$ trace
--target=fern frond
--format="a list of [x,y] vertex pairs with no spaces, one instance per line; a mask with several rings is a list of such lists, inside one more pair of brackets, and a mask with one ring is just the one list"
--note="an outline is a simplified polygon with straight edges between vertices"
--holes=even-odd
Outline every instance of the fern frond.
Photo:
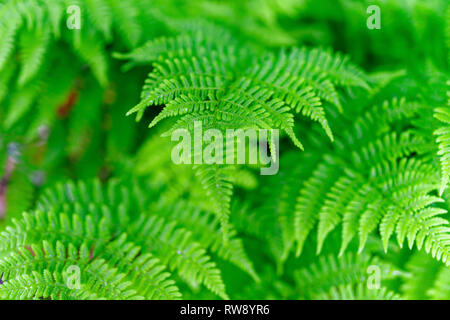
[[[441,186],[439,192],[441,196],[447,187],[450,175],[450,155],[449,151],[450,139],[450,126],[449,128],[450,120],[450,90],[447,90],[447,97],[448,101],[446,107],[438,108],[434,110],[435,114],[434,116],[440,121],[446,125],[436,130],[433,134],[437,135],[436,142],[438,143],[439,147],[438,155],[440,156],[441,168]],[[450,81],[448,81],[446,85],[450,87]]]
[[304,184],[297,198],[294,215],[294,223],[296,232],[297,248],[297,255],[300,255],[302,249],[305,241],[309,233],[314,227],[317,220],[316,211],[318,207],[320,207],[322,199],[321,197],[324,191],[331,187],[333,181],[332,177],[336,178],[339,174],[335,170],[336,160],[331,157],[326,157],[323,162],[314,171],[311,176]]
[[19,76],[18,81],[19,86],[23,86],[27,81],[34,77],[34,75],[38,72],[39,68],[42,63],[42,60],[48,46],[48,42],[50,37],[50,30],[46,28],[42,30],[35,30],[34,33],[24,34],[20,35],[22,36],[21,42],[22,46],[21,52],[22,66]]
[[[297,198],[294,217],[297,245],[297,254],[301,253],[304,243],[310,233],[318,223],[317,252],[320,252],[328,234],[342,223],[342,253],[355,235],[359,233],[359,250],[363,249],[368,236],[379,226],[384,247],[387,248],[391,234],[395,231],[400,246],[407,233],[410,247],[415,239],[420,249],[424,238],[428,239],[426,251],[430,251],[439,259],[447,261],[447,229],[438,225],[446,223],[433,215],[442,215],[446,211],[430,208],[442,200],[429,195],[436,187],[436,173],[432,166],[418,160],[407,160],[409,155],[415,152],[422,153],[426,148],[426,143],[422,138],[407,130],[398,135],[394,132],[390,134],[385,134],[386,130],[391,126],[413,116],[417,107],[413,104],[408,104],[403,100],[394,100],[391,105],[383,104],[381,108],[389,111],[388,116],[380,116],[379,107],[371,109],[355,122],[353,129],[340,133],[336,140],[337,150],[333,155],[325,154],[308,179],[304,181]],[[425,230],[423,224],[438,224],[428,233],[421,233],[419,238],[415,238],[418,230]],[[353,151],[350,155],[346,149],[350,147]],[[359,137],[357,144],[354,137]]]
[[197,172],[208,197],[210,197],[215,207],[214,212],[216,212],[220,220],[225,241],[228,241],[228,235],[230,207],[230,203],[232,191],[232,185],[229,181],[229,177],[226,173],[227,169],[219,165],[204,165],[198,167]]
[[0,31],[2,35],[1,39],[0,54],[0,70],[3,69],[15,46],[14,41],[21,22],[19,14],[15,11],[11,12],[9,6],[3,4],[0,8],[0,17],[4,17],[8,16],[7,20],[2,19],[2,23],[0,25]]

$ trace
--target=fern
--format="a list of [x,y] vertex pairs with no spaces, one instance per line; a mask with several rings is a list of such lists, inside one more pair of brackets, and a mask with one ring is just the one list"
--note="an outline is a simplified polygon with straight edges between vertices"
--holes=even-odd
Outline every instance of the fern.
[[[172,39],[161,39],[148,44],[132,53],[121,57],[131,58],[134,64],[153,61],[154,69],[150,74],[141,96],[143,101],[128,113],[138,112],[140,116],[148,105],[163,104],[167,105],[149,126],[153,126],[162,119],[173,116],[182,116],[179,122],[188,128],[192,128],[192,117],[204,118],[206,128],[210,127],[212,121],[217,128],[282,128],[300,148],[302,146],[293,133],[293,115],[287,110],[295,110],[321,123],[328,135],[332,138],[321,104],[321,96],[340,106],[335,87],[336,85],[349,86],[367,86],[362,73],[340,56],[334,57],[326,52],[314,50],[293,50],[287,54],[283,51],[276,57],[261,57],[261,62],[255,61],[257,67],[245,72],[243,77],[239,71],[241,67],[249,62],[250,49],[242,48],[240,53],[241,61],[236,61],[232,42],[219,45],[201,33],[190,39],[185,35]],[[321,82],[324,76],[330,76],[329,82]],[[337,76],[338,72],[344,74],[341,78]],[[195,51],[189,48],[195,46]]]
[[[411,1],[406,5],[393,0],[328,1],[254,0],[250,1],[182,0],[3,0],[0,4],[0,299],[163,299],[330,299],[349,300],[396,299],[448,299],[450,253],[448,132],[449,116],[449,1]],[[199,125],[227,136],[228,129],[266,132],[256,146],[265,150],[279,172],[271,176],[262,175],[263,159],[244,164],[214,163],[175,164],[171,157],[175,146],[169,137],[178,129],[197,130]],[[381,32],[367,27],[367,6],[376,4],[382,8]],[[206,144],[190,149],[191,158],[212,150]],[[231,153],[214,150],[214,156],[238,159],[239,153],[234,147]],[[82,28],[71,28],[79,7]],[[256,152],[251,143],[244,151]]]
[[[230,43],[218,43],[200,29],[192,36],[184,35],[174,38],[164,38],[153,41],[129,54],[116,56],[131,59],[133,65],[153,62],[153,70],[149,75],[141,95],[142,101],[127,114],[138,112],[138,120],[142,117],[147,106],[152,105],[166,105],[160,114],[150,123],[150,128],[167,117],[179,117],[169,133],[178,128],[193,130],[194,121],[201,121],[204,129],[214,128],[223,131],[233,128],[274,129],[281,129],[292,139],[295,145],[302,149],[302,145],[294,133],[294,113],[300,113],[320,123],[329,137],[334,139],[326,118],[321,99],[327,100],[341,107],[335,86],[367,86],[363,73],[339,55],[335,57],[326,51],[293,49],[289,52],[282,51],[276,56],[263,56],[258,59],[251,58],[251,49],[243,47],[238,52],[235,48],[238,44],[231,40],[229,36],[224,36]],[[229,203],[230,187],[226,186],[226,178],[217,178],[222,174],[219,168],[213,166],[199,171],[208,196],[213,197],[217,213],[221,218],[225,235]],[[243,66],[253,62],[257,66],[241,74]],[[271,152],[275,148],[271,143]],[[324,80],[327,75],[330,79]]]
[[[434,223],[440,220],[432,217],[446,212],[438,209],[425,209],[428,205],[443,200],[427,195],[436,188],[435,180],[436,174],[432,167],[420,161],[408,160],[407,156],[413,152],[422,153],[427,143],[409,132],[404,132],[399,137],[396,133],[384,134],[389,125],[413,116],[415,107],[403,101],[394,100],[391,105],[384,103],[381,108],[385,112],[389,109],[390,117],[379,118],[380,107],[370,109],[354,122],[353,128],[341,133],[337,139],[334,154],[325,154],[315,167],[310,177],[306,179],[299,189],[293,218],[296,224],[296,239],[298,243],[298,255],[306,238],[312,229],[318,224],[317,249],[319,253],[327,235],[342,222],[342,253],[355,234],[359,234],[361,251],[364,246],[367,236],[379,226],[385,249],[392,232],[396,230],[400,246],[408,233],[409,245],[412,245],[418,230],[422,230],[422,223]],[[436,239],[430,240],[434,248],[427,247],[427,251],[431,249],[437,252],[443,250],[440,246],[447,247],[445,235],[440,236]],[[427,236],[422,233],[418,239],[419,248]],[[353,154],[346,153],[347,146],[352,146]],[[441,252],[438,256],[446,259],[446,252]],[[357,145],[354,139],[355,135],[360,137]],[[407,220],[406,218],[417,216],[417,220]],[[407,206],[412,213],[404,212]],[[434,240],[443,243],[437,245]],[[446,232],[444,227],[440,232]]]

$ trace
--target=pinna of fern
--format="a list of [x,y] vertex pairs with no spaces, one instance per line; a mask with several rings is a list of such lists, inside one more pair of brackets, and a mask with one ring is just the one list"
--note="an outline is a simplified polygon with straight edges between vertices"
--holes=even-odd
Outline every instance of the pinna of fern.
[[[447,92],[447,105],[440,108],[435,108],[435,117],[445,125],[438,129],[433,133],[437,136],[435,141],[438,143],[439,147],[438,155],[440,156],[441,168],[441,185],[439,193],[441,196],[447,187],[449,181],[450,173],[450,152],[449,148],[450,134],[449,126],[450,122],[450,89],[448,89]],[[450,80],[448,81],[446,85],[450,88]]]

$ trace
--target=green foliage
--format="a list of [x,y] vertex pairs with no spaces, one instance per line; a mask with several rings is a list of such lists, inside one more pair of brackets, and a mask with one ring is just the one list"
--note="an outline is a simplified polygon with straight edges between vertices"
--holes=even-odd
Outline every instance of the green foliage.
[[374,266],[383,270],[382,279],[389,279],[391,271],[390,266],[369,257],[365,255],[356,256],[349,254],[343,256],[338,259],[334,256],[322,257],[318,263],[299,270],[297,271],[296,276],[297,289],[302,297],[312,299],[341,299],[358,298],[363,300],[367,300],[371,297],[376,299],[385,298],[391,299],[397,297],[394,293],[386,291],[386,288],[381,288],[379,284],[372,284],[379,288],[372,288],[368,285],[364,285],[368,280],[368,267]]
[[[224,247],[219,247],[217,241],[207,236],[202,232],[216,232],[217,223],[209,217],[195,212],[192,207],[172,208],[170,218],[156,214],[146,213],[152,207],[150,199],[137,184],[132,184],[129,189],[112,182],[103,188],[98,180],[92,183],[66,183],[46,192],[38,202],[38,211],[31,213],[24,213],[23,219],[13,221],[13,226],[6,229],[1,236],[1,254],[7,264],[22,259],[25,251],[31,248],[32,256],[37,257],[36,251],[44,251],[44,255],[48,250],[38,246],[44,241],[49,246],[72,246],[79,256],[61,256],[62,262],[69,260],[70,264],[88,268],[95,261],[102,265],[106,261],[111,270],[117,269],[120,273],[121,283],[139,280],[139,282],[125,287],[135,290],[137,295],[147,298],[175,298],[180,296],[178,289],[171,283],[162,282],[169,276],[167,272],[160,276],[156,272],[156,281],[162,281],[151,285],[158,288],[156,295],[144,277],[154,278],[153,265],[160,261],[174,272],[185,282],[195,288],[202,284],[223,298],[227,297],[220,272],[205,250],[210,249],[221,257],[236,264],[256,277],[240,241],[236,237]],[[66,265],[53,271],[53,265],[44,265],[40,273],[59,271],[59,278]],[[4,280],[14,279],[18,275],[23,277],[22,272],[18,274],[4,269]],[[191,233],[186,227],[193,222],[197,227],[203,225],[204,229]],[[32,277],[28,272],[36,271],[33,266],[34,261],[28,261],[31,267],[23,272]],[[184,215],[197,219],[198,223],[191,221],[183,222]],[[170,211],[157,205],[158,211]],[[88,283],[96,279],[87,278]],[[63,253],[71,250],[61,249]],[[87,253],[87,258],[80,253]],[[140,270],[137,275],[134,270]]]
[[[449,6],[446,0],[381,1],[351,0],[229,0],[129,0],[0,0],[0,299],[449,299],[450,232],[448,212],[450,168],[450,45]],[[260,175],[261,164],[175,164],[172,157],[174,144],[169,137],[178,129],[194,131],[199,122],[203,130],[216,129],[225,137],[228,129],[268,129],[264,142],[280,171],[271,176]],[[382,28],[370,30],[366,25],[368,5],[380,6]],[[72,5],[81,10],[81,29],[69,27],[75,18]],[[273,131],[280,130],[279,143]]]

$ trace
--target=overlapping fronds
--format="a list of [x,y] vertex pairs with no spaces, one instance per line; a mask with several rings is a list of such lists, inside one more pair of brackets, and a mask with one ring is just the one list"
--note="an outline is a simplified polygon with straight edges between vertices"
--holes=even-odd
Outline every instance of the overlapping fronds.
[[[163,38],[152,41],[131,53],[117,56],[130,59],[135,64],[153,62],[153,70],[146,81],[141,97],[142,101],[137,106],[130,110],[129,114],[138,112],[138,120],[149,105],[164,105],[165,109],[150,123],[151,128],[166,117],[178,117],[176,128],[182,127],[191,129],[195,120],[202,121],[203,127],[222,130],[235,128],[274,129],[283,129],[299,148],[303,148],[293,132],[295,113],[300,113],[316,121],[320,122],[332,140],[332,135],[322,107],[322,99],[341,107],[336,87],[367,87],[367,82],[362,72],[342,57],[320,49],[297,49],[283,50],[277,55],[263,55],[255,59],[251,47],[247,48],[226,36],[219,41],[199,29],[195,35],[184,34],[174,38]],[[253,65],[250,69],[245,68],[249,63]]]
[[[426,143],[406,130],[400,134],[394,132],[386,134],[385,130],[406,116],[411,116],[415,106],[402,101],[393,101],[393,104],[383,104],[383,109],[392,115],[379,119],[379,108],[371,109],[355,122],[353,128],[343,133],[337,142],[335,154],[324,156],[323,161],[318,164],[309,179],[305,181],[297,199],[295,218],[299,254],[307,236],[318,222],[317,249],[319,253],[326,237],[337,225],[342,223],[342,253],[355,235],[359,234],[359,247],[361,251],[369,234],[378,227],[385,249],[392,234],[396,232],[399,245],[407,238],[410,248],[416,239],[419,249],[426,239],[425,249],[447,262],[448,256],[447,229],[443,226],[448,222],[437,217],[446,211],[430,206],[443,200],[430,194],[436,187],[436,172],[434,168],[420,160],[408,159],[410,153],[420,153]],[[345,152],[350,145],[353,150],[351,154]],[[358,136],[358,141],[353,140]]]
[[125,236],[111,243],[108,250],[114,254],[104,255],[107,261],[99,257],[93,257],[86,242],[77,247],[70,243],[66,246],[59,241],[54,244],[44,239],[41,243],[19,248],[14,252],[10,252],[3,256],[1,263],[4,284],[0,290],[0,294],[3,298],[14,299],[38,299],[42,298],[63,299],[175,299],[181,297],[180,293],[173,280],[168,279],[171,275],[164,271],[164,267],[150,254],[141,254],[139,248],[125,241]]
[[[97,1],[87,0],[70,1],[62,0],[43,1],[37,0],[7,0],[0,6],[1,25],[0,32],[3,43],[0,55],[0,71],[13,61],[13,56],[16,49],[20,52],[20,72],[18,78],[18,83],[21,87],[35,77],[41,68],[46,54],[53,44],[60,39],[67,41],[79,55],[92,69],[97,78],[102,84],[106,84],[107,78],[107,61],[105,55],[105,46],[113,40],[113,34],[117,34],[129,48],[135,47],[142,38],[142,31],[138,19],[142,3],[135,0],[126,2],[113,0],[101,0]],[[18,47],[15,43],[16,39],[20,39]]]
[[[0,299],[449,299],[450,273],[449,181],[450,101],[449,91],[450,7],[448,1],[344,0],[195,0],[0,0]],[[381,7],[381,30],[371,28],[367,11],[369,4]]]
[[[418,249],[424,249],[439,260],[448,262],[449,254],[449,234],[448,221],[441,216],[447,211],[436,205],[444,200],[432,194],[438,189],[438,170],[424,158],[411,156],[424,154],[428,149],[430,143],[412,130],[403,126],[416,118],[421,107],[417,102],[408,102],[403,99],[395,99],[391,101],[369,108],[355,119],[350,120],[348,127],[335,136],[335,141],[329,151],[318,143],[323,151],[315,150],[302,157],[294,157],[293,161],[281,160],[287,167],[285,172],[293,175],[279,192],[270,191],[271,195],[276,194],[276,211],[279,215],[276,219],[284,240],[278,257],[283,261],[287,256],[295,240],[297,244],[297,256],[301,253],[307,239],[314,230],[316,241],[317,253],[320,253],[328,235],[336,230],[341,233],[341,244],[340,253],[342,254],[355,237],[359,238],[359,251],[363,250],[369,235],[375,232],[379,235],[386,251],[392,235],[396,234],[397,242],[401,247],[406,239],[410,248],[416,243]],[[285,178],[282,173],[279,178],[275,177],[275,185]],[[269,206],[274,201],[271,196],[268,201]]]
[[[447,187],[449,179],[450,173],[450,154],[449,150],[450,128],[449,126],[450,122],[450,89],[447,92],[447,98],[448,100],[447,105],[440,108],[435,109],[435,117],[445,125],[438,129],[433,133],[437,136],[436,140],[439,145],[439,150],[438,155],[440,156],[441,168],[441,186],[439,192],[441,196]],[[450,87],[450,80],[446,85]]]
[[[227,298],[220,271],[207,252],[208,247],[223,258],[234,263],[257,279],[253,269],[238,238],[234,238],[224,247],[219,246],[220,242],[210,240],[199,230],[194,234],[187,230],[190,212],[192,217],[202,221],[193,209],[179,213],[179,221],[167,219],[176,216],[166,212],[167,217],[151,213],[149,199],[136,183],[130,190],[113,182],[104,187],[97,181],[92,183],[65,184],[48,191],[38,203],[39,210],[32,213],[25,213],[22,219],[16,221],[2,233],[1,255],[7,265],[9,255],[15,255],[13,259],[19,259],[30,247],[32,253],[42,249],[33,249],[33,245],[40,246],[47,240],[47,246],[57,245],[72,246],[75,251],[86,251],[89,259],[79,263],[104,260],[120,273],[125,273],[119,277],[131,282],[136,294],[149,298],[175,298],[180,296],[173,282],[168,282],[169,272],[161,273],[162,269],[159,265],[165,266],[195,288],[202,284],[221,297]],[[218,225],[208,219],[203,222],[204,230],[214,232]],[[61,268],[53,271],[50,267],[41,269],[29,268],[39,274],[35,276],[41,276],[44,269],[56,276],[55,272],[61,272]],[[23,278],[27,271],[18,269],[11,277],[17,277],[18,281]],[[144,276],[160,282],[153,283],[153,289],[148,287],[150,281],[143,280]],[[8,269],[1,269],[5,276],[10,276]],[[163,212],[170,209],[166,207],[159,207],[158,211]],[[144,274],[131,273],[134,269],[141,270]],[[142,265],[139,269],[134,263]],[[74,259],[69,257],[72,265]],[[67,294],[55,292],[51,294]],[[148,202],[141,202],[145,198]],[[34,273],[27,276],[34,277]]]
[[[128,113],[136,113],[139,120],[149,105],[164,105],[163,110],[150,122],[150,128],[165,118],[176,117],[177,121],[167,134],[179,129],[186,129],[192,132],[197,123],[201,123],[202,130],[215,129],[225,133],[226,129],[279,129],[289,136],[296,146],[304,149],[294,132],[295,114],[301,114],[320,123],[332,141],[333,135],[327,121],[323,104],[330,103],[341,109],[337,88],[358,86],[368,88],[365,77],[362,72],[340,55],[318,49],[296,49],[282,50],[277,54],[264,54],[255,58],[252,49],[236,41],[230,35],[219,38],[200,29],[193,34],[185,34],[172,38],[163,38],[152,41],[128,54],[117,55],[117,57],[131,59],[132,65],[152,63],[153,68],[146,82],[141,95],[141,102]],[[231,186],[219,166],[204,166],[199,172],[208,197],[212,198],[225,230],[229,211]],[[276,147],[271,141],[268,146],[274,156]]]

